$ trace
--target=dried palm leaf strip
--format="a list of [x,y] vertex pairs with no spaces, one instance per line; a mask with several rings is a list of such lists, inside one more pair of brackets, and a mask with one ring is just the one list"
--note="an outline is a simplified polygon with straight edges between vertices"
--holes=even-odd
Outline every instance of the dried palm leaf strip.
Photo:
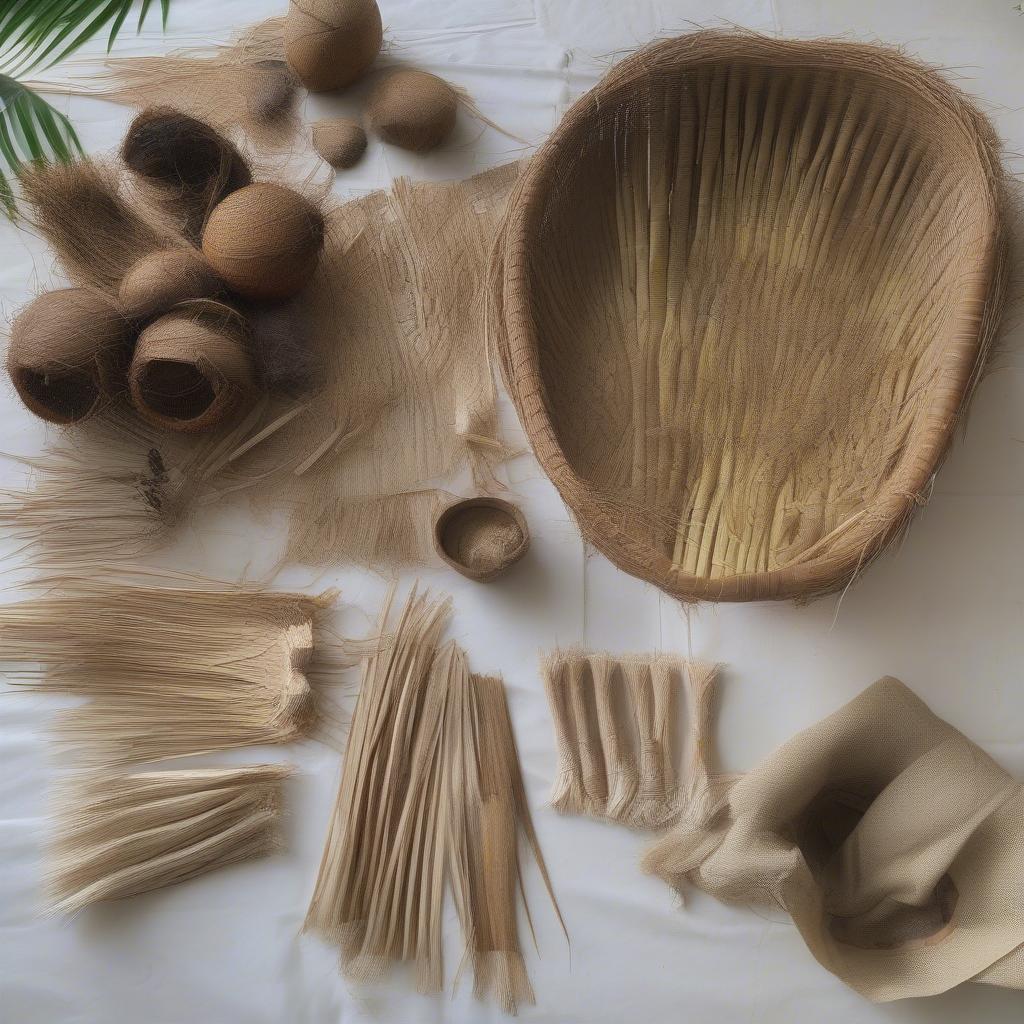
[[265,855],[280,846],[279,825],[282,781],[292,772],[286,765],[259,765],[231,768],[150,772],[120,776],[101,774],[85,778],[76,775],[65,781],[58,794],[57,833],[50,850],[48,893],[53,910],[69,914],[96,902],[127,897],[177,883],[241,860]]

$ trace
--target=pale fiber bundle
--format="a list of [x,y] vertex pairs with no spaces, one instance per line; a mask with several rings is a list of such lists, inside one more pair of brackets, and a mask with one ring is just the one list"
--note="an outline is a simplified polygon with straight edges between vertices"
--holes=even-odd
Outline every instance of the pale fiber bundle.
[[84,767],[102,767],[177,757],[252,744],[286,742],[307,733],[315,721],[315,702],[306,674],[313,652],[313,623],[318,612],[333,603],[333,591],[317,597],[246,589],[223,590],[126,585],[91,576],[87,578],[61,577],[44,596],[0,607],[0,661],[14,664],[9,679],[24,688],[88,698],[85,703],[58,714],[57,744]]
[[[570,650],[554,652],[542,661],[542,674],[552,714],[559,757],[558,775],[552,789],[551,805],[562,813],[583,814],[613,820],[638,829],[658,829],[675,819],[707,772],[709,758],[711,693],[716,671],[714,666],[656,655],[614,656]],[[681,784],[676,730],[678,714],[678,688],[684,677],[690,698],[692,762],[685,785]]]
[[7,371],[19,396],[30,411],[49,422],[67,424],[79,421],[97,412],[123,388],[121,380],[127,358],[128,344],[128,326],[114,305],[102,292],[81,288],[65,288],[42,293],[19,312],[12,326],[6,361]]
[[180,303],[146,327],[138,337],[129,372],[129,386],[133,407],[142,418],[161,429],[192,433],[207,432],[236,411],[255,387],[254,369],[250,353],[249,326],[237,311],[224,303],[204,298]]
[[[418,990],[431,993],[443,988],[441,921],[445,886],[450,883],[475,977],[475,994],[481,999],[493,994],[507,1011],[533,999],[520,948],[516,916],[520,878],[518,852],[520,832],[526,838],[540,867],[550,895],[551,888],[529,813],[501,680],[471,676],[464,653],[453,644],[439,645],[448,614],[448,602],[434,602],[414,590],[400,615],[391,645],[367,660],[345,757],[341,784],[305,926],[340,945],[342,963],[349,976],[362,980],[379,977],[395,960],[415,962]],[[390,610],[386,605],[381,621],[383,630]]]
[[51,845],[47,889],[53,911],[70,914],[96,902],[129,897],[183,881],[236,862],[265,855],[280,847],[281,784],[292,772],[286,765],[258,765],[242,767],[150,772],[120,776],[73,777],[63,783],[58,795],[57,833]]
[[285,150],[293,143],[302,125],[297,105],[301,91],[298,78],[285,61],[283,31],[285,18],[279,17],[249,26],[230,44],[184,49],[157,56],[107,57],[100,72],[93,70],[80,83],[47,85],[48,89],[101,98],[142,109],[151,106],[173,106],[225,132],[243,132],[248,142],[260,149]]
[[75,284],[114,292],[124,275],[141,259],[180,241],[170,225],[163,223],[143,206],[122,194],[117,167],[87,159],[82,159],[69,163],[55,162],[29,165],[18,176],[30,208],[29,221],[53,248],[62,269]]
[[928,489],[997,327],[1004,291],[1004,190],[995,132],[966,96],[944,78],[893,50],[851,43],[770,39],[748,33],[702,32],[654,44],[624,61],[573,107],[530,163],[512,200],[493,268],[492,326],[509,389],[538,458],[573,512],[586,538],[622,568],[682,599],[742,600],[806,596],[841,588],[898,533]]
[[733,780],[712,777],[704,797],[646,856],[645,867],[679,890],[690,884],[730,903],[778,905],[788,911],[816,960],[874,1002],[937,994],[969,980],[1024,989],[1024,788],[976,745],[939,718],[899,681],[886,677],[837,712],[794,737],[752,771]]

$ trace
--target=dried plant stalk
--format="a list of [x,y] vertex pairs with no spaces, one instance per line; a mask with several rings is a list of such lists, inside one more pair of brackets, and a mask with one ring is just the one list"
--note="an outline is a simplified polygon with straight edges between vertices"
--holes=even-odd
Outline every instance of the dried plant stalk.
[[[620,658],[572,650],[555,652],[542,661],[542,671],[554,721],[560,768],[552,790],[551,804],[561,812],[583,814],[616,820],[638,829],[656,829],[670,822],[678,813],[680,800],[674,737],[679,676],[685,671],[668,657],[640,655]],[[693,727],[697,731],[707,723],[707,693],[714,670],[701,667],[699,690],[702,710]],[[698,731],[700,743],[708,742]]]
[[553,903],[554,897],[528,807],[503,687],[499,679],[471,676],[465,653],[452,643],[439,646],[447,615],[447,602],[433,602],[413,591],[400,617],[391,647],[367,659],[335,809],[305,927],[339,944],[345,973],[359,980],[377,977],[394,961],[415,962],[418,990],[433,993],[443,988],[441,924],[445,885],[450,884],[466,944],[466,961],[474,967],[474,992],[481,1000],[492,994],[509,1013],[533,997],[519,945],[517,888],[521,888],[519,841],[524,836],[536,860]]
[[44,596],[0,607],[0,660],[17,665],[11,681],[28,689],[86,697],[86,703],[59,713],[56,737],[61,748],[83,766],[101,767],[158,760],[257,743],[283,743],[307,732],[315,720],[313,695],[305,674],[312,655],[314,617],[334,601],[334,591],[317,597],[238,588],[234,590],[137,586],[92,577],[37,581],[36,586],[54,585]]
[[261,765],[232,768],[150,772],[120,776],[73,777],[65,782],[58,795],[57,834],[51,849],[48,890],[53,910],[69,914],[96,902],[128,897],[176,883],[238,861],[264,855],[280,845],[279,823],[282,782],[292,771],[285,765]]

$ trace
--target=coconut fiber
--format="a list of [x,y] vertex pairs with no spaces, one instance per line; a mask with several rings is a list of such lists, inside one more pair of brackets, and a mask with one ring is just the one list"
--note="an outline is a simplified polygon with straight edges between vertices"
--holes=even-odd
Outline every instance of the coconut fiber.
[[791,739],[758,767],[734,780],[711,777],[676,827],[647,853],[645,867],[680,890],[690,884],[730,903],[779,906],[788,911],[817,961],[874,1002],[937,994],[969,980],[1024,989],[1024,788],[978,747],[937,716],[901,683],[888,677],[874,684],[842,709]]
[[56,835],[51,845],[47,888],[51,907],[56,911],[70,914],[96,902],[128,897],[182,881],[235,862],[261,856],[280,847],[281,785],[291,770],[282,764],[151,772],[119,776],[101,774],[84,779],[76,776],[64,782],[58,795]]
[[591,542],[622,568],[682,599],[741,600],[802,597],[841,588],[895,536],[924,496],[977,376],[999,319],[1004,289],[1003,180],[993,128],[964,94],[944,77],[891,49],[843,42],[770,39],[749,33],[702,32],[657,43],[624,60],[570,110],[530,163],[512,199],[495,259],[492,327],[509,389],[537,456]]

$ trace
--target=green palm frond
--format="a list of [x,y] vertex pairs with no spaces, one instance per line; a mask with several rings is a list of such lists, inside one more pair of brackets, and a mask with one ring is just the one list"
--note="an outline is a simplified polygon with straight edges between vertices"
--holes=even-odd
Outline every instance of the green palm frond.
[[[142,28],[154,0],[32,0],[9,0],[5,10],[0,12],[0,68],[12,76],[19,76],[55,65],[109,26],[107,45],[109,51],[133,8],[139,3],[138,31]],[[171,0],[160,0],[162,23],[165,28]]]
[[9,76],[0,74],[0,155],[3,159],[0,165],[0,201],[9,216],[15,215],[14,198],[10,183],[4,171],[15,172],[26,162],[44,162],[52,159],[67,161],[82,153],[82,148],[74,128],[66,116],[57,111],[39,95]]
[[[67,161],[83,153],[80,141],[70,121],[30,88],[18,81],[19,77],[55,65],[99,33],[107,30],[108,53],[133,9],[138,4],[137,30],[141,30],[154,4],[154,0],[0,0],[0,205],[11,219],[16,214],[15,199],[9,176],[16,173],[24,162]],[[159,0],[162,26],[166,27],[171,0]]]

